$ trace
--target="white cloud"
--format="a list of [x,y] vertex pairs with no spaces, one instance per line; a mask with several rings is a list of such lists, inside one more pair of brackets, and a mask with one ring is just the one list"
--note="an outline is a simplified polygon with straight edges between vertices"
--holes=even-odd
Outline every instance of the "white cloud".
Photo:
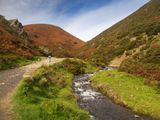
[[[61,14],[57,13],[55,9],[56,9],[61,2],[63,2],[63,0],[13,0],[0,0],[0,14],[4,15],[7,19],[10,19],[17,18],[24,24],[43,23],[54,24],[63,28],[72,34],[76,36],[85,41],[89,40],[101,32],[117,22],[127,16],[133,12],[148,1],[150,0],[122,0],[118,1],[115,0],[114,3],[109,4],[100,8],[98,8],[89,11],[81,10],[80,14],[74,15],[76,14],[75,12],[73,16],[68,16],[66,13],[60,12]],[[64,12],[67,8],[63,8]]]
[[114,24],[126,17],[130,14],[134,12],[136,10],[141,6],[147,2],[149,1],[147,0],[122,0],[118,2],[116,2],[111,4],[95,10],[84,13],[73,18],[67,26],[65,26],[65,30],[66,30],[83,40],[87,41],[99,34],[101,32],[112,26]]
[[[18,18],[23,24],[38,23],[43,23],[54,22],[50,20],[52,20],[56,14],[54,11],[54,10],[62,0],[49,0],[45,1],[41,0],[0,0],[0,14],[4,15],[7,19],[11,19]],[[45,6],[44,8],[42,7]]]

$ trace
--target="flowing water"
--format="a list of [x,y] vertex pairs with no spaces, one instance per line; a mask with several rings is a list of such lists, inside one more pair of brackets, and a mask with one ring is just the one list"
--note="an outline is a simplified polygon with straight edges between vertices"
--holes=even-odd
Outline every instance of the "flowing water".
[[73,85],[73,89],[78,98],[78,102],[80,107],[85,109],[88,111],[89,111],[91,119],[94,120],[152,120],[152,118],[148,117],[142,115],[142,116],[136,114],[132,111],[126,108],[121,106],[114,103],[107,97],[102,94],[92,87],[91,84],[88,79],[94,74],[85,74],[83,75],[75,76]]

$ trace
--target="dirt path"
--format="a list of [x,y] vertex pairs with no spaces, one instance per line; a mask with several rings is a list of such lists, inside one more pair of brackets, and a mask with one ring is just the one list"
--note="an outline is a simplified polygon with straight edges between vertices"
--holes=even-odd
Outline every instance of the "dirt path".
[[12,69],[3,71],[0,72],[0,120],[9,120],[13,119],[12,117],[12,113],[10,109],[8,108],[11,108],[10,103],[11,99],[10,99],[14,91],[20,80],[24,77],[30,77],[35,70],[43,65],[47,65],[54,64],[54,63],[62,61],[64,59],[52,58],[52,60],[50,63],[45,57],[44,59],[40,61],[23,67],[19,68]]

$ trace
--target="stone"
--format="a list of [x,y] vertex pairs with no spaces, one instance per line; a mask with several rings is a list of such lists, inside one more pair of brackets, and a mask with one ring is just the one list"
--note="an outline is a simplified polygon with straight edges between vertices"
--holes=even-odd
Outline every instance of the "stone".
[[10,26],[13,27],[14,30],[17,31],[18,35],[23,39],[26,47],[27,47],[27,42],[28,44],[29,38],[27,32],[24,31],[22,23],[19,22],[18,19],[11,19],[13,20],[9,20]]
[[135,118],[139,118],[141,116],[135,115],[134,116]]
[[19,19],[11,19],[13,20],[9,20],[10,26],[11,26],[17,29],[21,29],[19,30],[23,29],[23,25],[17,20]]

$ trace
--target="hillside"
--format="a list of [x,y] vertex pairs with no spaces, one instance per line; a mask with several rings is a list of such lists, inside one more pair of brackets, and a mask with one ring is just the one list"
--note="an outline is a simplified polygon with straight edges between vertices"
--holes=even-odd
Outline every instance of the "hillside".
[[[159,36],[160,30],[160,1],[158,0],[152,0],[149,2],[137,11],[123,20],[113,26],[100,34],[90,41],[83,47],[81,49],[78,55],[82,58],[86,58],[99,65],[107,64],[108,65],[111,63],[115,63],[121,61],[119,62],[117,68],[121,63],[121,70],[140,75],[147,77],[152,76],[153,79],[158,79],[160,78],[160,74],[157,74],[160,72],[160,68],[158,67],[160,64],[160,34]],[[139,66],[141,66],[141,70],[139,70]]]
[[[158,0],[153,0],[147,4],[131,15],[125,19],[108,29],[97,36],[90,41],[83,47],[81,52],[80,55],[97,59],[100,58],[104,58],[100,60],[103,61],[101,62],[107,63],[113,59],[116,56],[123,54],[125,50],[134,48],[139,46],[143,44],[145,42],[141,40],[137,37],[141,37],[142,34],[146,33],[147,36],[151,36],[158,33],[160,30],[160,23],[159,18],[160,20],[160,14],[159,9],[160,1]],[[134,41],[136,43],[136,45],[134,45]],[[138,40],[133,41],[135,40],[133,39],[137,39]],[[85,51],[84,53],[82,52]],[[87,56],[86,54],[87,52]]]
[[0,43],[1,41],[0,48],[0,53],[3,54],[16,54],[21,56],[28,57],[32,56],[32,54],[30,50],[28,49],[28,45],[27,45],[29,41],[29,40],[27,35],[28,34],[23,31],[23,27],[21,23],[20,24],[18,20],[9,20],[11,21],[6,20],[3,16],[0,16]]
[[1,14],[0,17],[0,70],[2,69],[6,69],[8,68],[17,66],[19,63],[24,64],[23,62],[28,59],[31,59],[33,56],[33,54],[37,54],[36,51],[33,50],[34,46],[30,44],[30,41],[27,34],[23,29],[23,27],[21,23],[16,19],[12,20],[6,20]]
[[25,26],[25,31],[29,34],[29,38],[32,40],[33,44],[37,46],[40,51],[41,51],[45,54],[47,54],[47,52],[52,52],[53,54],[53,56],[62,57],[68,57],[73,56],[75,50],[76,50],[84,45],[85,43],[72,35],[68,33],[62,29],[56,26],[44,24],[32,24],[34,25],[29,25]]

